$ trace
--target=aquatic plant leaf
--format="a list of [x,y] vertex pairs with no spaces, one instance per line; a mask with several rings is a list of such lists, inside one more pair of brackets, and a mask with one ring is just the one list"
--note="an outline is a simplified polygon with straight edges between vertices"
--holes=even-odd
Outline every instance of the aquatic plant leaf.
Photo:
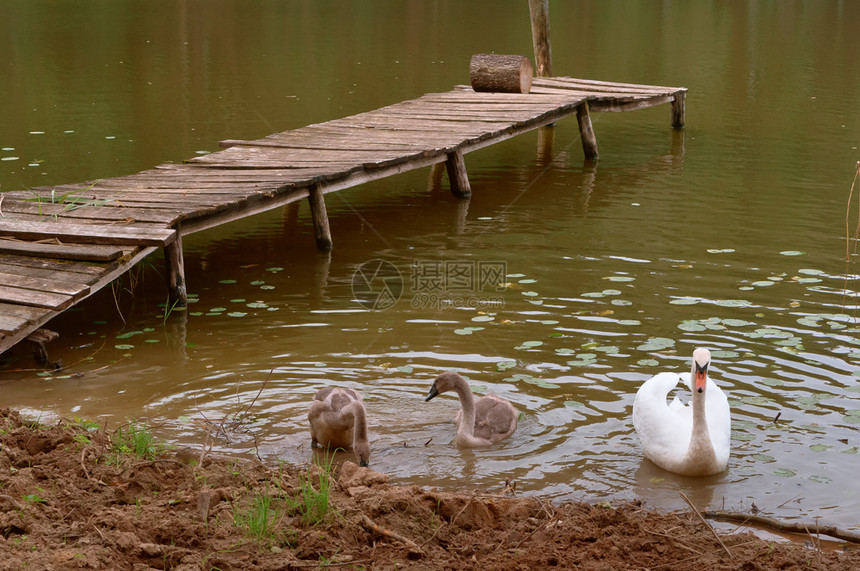
[[832,479],[826,476],[818,475],[811,475],[808,479],[811,481],[818,483],[827,484],[832,483]]
[[568,400],[563,402],[564,406],[571,408],[580,408],[585,407],[585,404],[579,401],[572,400]]
[[217,283],[228,285],[237,283],[237,280],[231,279],[223,279],[225,280],[221,280]]
[[498,371],[505,371],[516,366],[516,361],[510,360],[506,360],[504,361],[500,361],[496,363],[496,367]]
[[766,280],[762,280],[760,281],[752,282],[751,285],[755,287],[765,287],[774,285],[773,281]]
[[785,468],[779,468],[775,470],[774,469],[773,473],[778,476],[783,477],[792,477],[796,475],[796,472],[793,470]]
[[677,326],[679,330],[691,332],[698,331],[704,331],[708,328],[697,321],[693,320],[685,320]]
[[645,343],[637,347],[637,350],[644,351],[657,351],[669,348],[675,346],[675,341],[674,339],[659,337],[651,338]]
[[116,349],[123,350],[129,350],[135,348],[135,346],[130,344],[118,344],[114,346]]
[[827,450],[832,447],[832,445],[822,444],[815,444],[809,446],[809,449],[814,452],[822,452]]
[[771,462],[775,461],[775,457],[765,454],[755,454],[751,456],[751,457],[757,460],[759,460],[765,462]]
[[697,304],[701,301],[699,299],[690,297],[678,297],[680,298],[675,298],[669,301],[670,304],[677,305],[692,305]]

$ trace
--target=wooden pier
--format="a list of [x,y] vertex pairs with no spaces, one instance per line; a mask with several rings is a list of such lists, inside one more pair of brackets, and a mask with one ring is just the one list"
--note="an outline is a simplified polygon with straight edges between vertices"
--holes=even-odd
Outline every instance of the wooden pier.
[[364,113],[274,134],[255,141],[223,140],[224,150],[192,159],[183,164],[165,164],[132,175],[0,194],[0,354],[29,336],[40,348],[50,336],[32,336],[58,314],[101,289],[159,248],[164,248],[170,300],[183,305],[187,299],[182,254],[183,236],[305,199],[310,203],[318,249],[333,247],[323,195],[404,172],[444,162],[453,194],[466,199],[472,194],[463,155],[576,114],[586,160],[597,160],[598,152],[590,112],[624,111],[671,103],[671,127],[683,129],[686,89],[555,77],[535,78],[528,94],[479,93],[462,86],[443,93],[433,93]]

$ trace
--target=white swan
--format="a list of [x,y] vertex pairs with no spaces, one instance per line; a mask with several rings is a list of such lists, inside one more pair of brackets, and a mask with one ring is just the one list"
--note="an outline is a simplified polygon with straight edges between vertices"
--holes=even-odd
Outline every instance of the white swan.
[[509,436],[517,429],[517,412],[511,403],[491,393],[474,400],[471,389],[465,379],[457,373],[445,372],[436,377],[425,401],[430,400],[441,393],[448,391],[456,391],[461,403],[461,408],[453,419],[458,431],[454,441],[459,445],[466,447],[480,447],[492,445]]
[[360,394],[352,389],[328,386],[316,392],[308,414],[313,447],[319,445],[326,447],[347,449],[351,447],[358,458],[360,466],[368,466],[370,454],[370,447],[367,436],[366,412]]
[[667,404],[667,395],[677,384],[681,377],[674,373],[660,373],[645,382],[638,391],[633,404],[633,423],[640,440],[645,456],[663,469],[685,476],[704,476],[719,473],[727,468],[730,450],[730,409],[726,395],[708,376],[710,353],[707,349],[697,348],[694,352],[689,385],[692,392],[692,402],[685,406],[675,397],[671,404]]

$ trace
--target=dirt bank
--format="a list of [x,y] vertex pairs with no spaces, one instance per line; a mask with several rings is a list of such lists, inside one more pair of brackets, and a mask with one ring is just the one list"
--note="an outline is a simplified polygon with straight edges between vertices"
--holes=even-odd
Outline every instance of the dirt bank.
[[107,432],[81,420],[65,421],[51,427],[27,422],[16,411],[0,410],[0,569],[237,569],[455,569],[631,569],[860,570],[860,550],[824,552],[800,545],[768,542],[749,533],[721,535],[720,540],[691,513],[661,514],[632,503],[620,505],[576,503],[555,504],[535,498],[483,493],[456,494],[410,486],[389,486],[386,476],[348,462],[334,469],[329,494],[319,493],[328,480],[317,467],[266,466],[254,461],[205,457],[201,451],[166,452],[150,457],[151,445],[139,456],[129,450],[139,442],[126,426],[123,433]]

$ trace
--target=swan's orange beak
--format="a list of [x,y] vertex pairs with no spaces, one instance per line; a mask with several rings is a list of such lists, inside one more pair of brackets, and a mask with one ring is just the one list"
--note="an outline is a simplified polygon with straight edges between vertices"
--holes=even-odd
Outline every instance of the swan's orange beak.
[[696,391],[700,393],[704,392],[707,382],[707,375],[708,363],[702,366],[696,363],[695,368],[695,387]]

